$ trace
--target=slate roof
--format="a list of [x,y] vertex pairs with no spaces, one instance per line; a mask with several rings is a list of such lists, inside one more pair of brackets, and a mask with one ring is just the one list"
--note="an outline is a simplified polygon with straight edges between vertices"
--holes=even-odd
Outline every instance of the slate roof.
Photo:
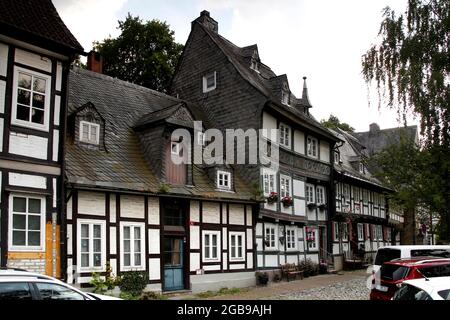
[[[183,105],[183,101],[159,92],[104,75],[81,69],[75,68],[69,73],[69,92],[68,111],[71,115],[88,102],[92,103],[105,120],[105,141],[106,151],[94,150],[73,143],[69,138],[66,142],[66,167],[65,174],[70,184],[93,188],[102,188],[157,193],[161,182],[145,159],[142,147],[133,127],[143,119],[150,120],[152,114],[159,119],[171,116],[170,112]],[[194,186],[172,187],[170,194],[193,197],[232,200],[250,200],[253,196],[250,188],[235,174],[235,193],[215,191],[215,183],[210,180],[201,167],[193,166],[193,172]],[[191,113],[195,116],[198,109]]]
[[260,92],[268,99],[269,105],[277,109],[281,108],[298,118],[307,123],[311,129],[318,131],[332,139],[338,140],[329,130],[321,125],[314,117],[307,115],[295,106],[305,101],[296,98],[291,92],[291,104],[287,106],[281,103],[281,92],[276,90],[281,89],[280,81],[285,79],[287,82],[287,75],[281,75],[277,76],[267,65],[260,63],[259,73],[251,69],[247,59],[251,49],[257,49],[256,45],[244,47],[239,47],[217,33],[204,26],[201,22],[194,20],[205,32],[226,56],[243,78]]
[[79,43],[66,26],[59,15],[51,0],[0,0],[0,29],[2,32],[8,32],[10,36],[22,37],[22,40],[29,42],[37,39],[46,43],[51,43],[77,53],[84,53],[83,47]]
[[357,132],[353,134],[362,144],[366,146],[369,156],[373,155],[379,152],[390,145],[398,143],[400,141],[400,137],[403,135],[407,138],[417,143],[418,135],[418,130],[417,126],[411,126],[395,128],[390,128],[381,130],[377,124],[373,123],[371,126],[371,130],[366,132]]
[[379,187],[390,190],[382,184],[371,172],[366,169],[365,174],[361,173],[352,166],[352,162],[358,162],[362,160],[364,161],[365,156],[364,152],[364,148],[358,140],[353,136],[349,133],[338,128],[336,130],[332,130],[340,139],[344,141],[343,145],[339,147],[341,162],[338,164],[334,163],[334,169],[339,173],[348,177],[372,184]]

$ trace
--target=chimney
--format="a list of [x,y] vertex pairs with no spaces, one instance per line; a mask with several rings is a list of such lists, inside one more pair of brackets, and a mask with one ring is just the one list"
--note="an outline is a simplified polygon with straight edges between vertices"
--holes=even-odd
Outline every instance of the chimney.
[[101,53],[92,50],[88,53],[87,64],[87,69],[94,72],[101,73],[102,73],[103,65],[103,57],[99,54]]
[[216,33],[218,33],[218,22],[214,20],[214,19],[210,17],[210,12],[205,10],[203,10],[200,14],[200,16],[192,22],[192,27],[196,21],[202,24],[203,26]]
[[377,123],[373,123],[369,125],[369,132],[375,134],[379,132],[380,130],[380,128],[378,124]]

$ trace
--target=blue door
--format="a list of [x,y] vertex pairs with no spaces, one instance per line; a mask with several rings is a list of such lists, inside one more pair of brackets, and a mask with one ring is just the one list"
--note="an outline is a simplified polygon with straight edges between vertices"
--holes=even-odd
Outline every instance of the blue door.
[[181,290],[185,288],[184,283],[184,279],[183,242],[183,238],[164,238],[164,290],[166,291]]

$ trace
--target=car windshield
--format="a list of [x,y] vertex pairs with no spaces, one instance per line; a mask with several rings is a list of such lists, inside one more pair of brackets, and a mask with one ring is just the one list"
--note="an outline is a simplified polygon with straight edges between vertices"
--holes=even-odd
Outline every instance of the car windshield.
[[405,278],[407,275],[409,271],[408,267],[392,264],[383,264],[381,268],[381,278],[385,280],[393,281],[397,281]]
[[427,278],[436,277],[450,276],[450,263],[448,264],[440,265],[425,267],[418,268],[421,273]]
[[438,294],[445,300],[450,300],[450,289],[446,289],[446,290],[439,291]]
[[385,262],[390,261],[394,259],[400,258],[401,254],[400,250],[398,249],[391,249],[388,248],[384,249],[379,249],[377,253],[375,261],[375,265],[381,265]]

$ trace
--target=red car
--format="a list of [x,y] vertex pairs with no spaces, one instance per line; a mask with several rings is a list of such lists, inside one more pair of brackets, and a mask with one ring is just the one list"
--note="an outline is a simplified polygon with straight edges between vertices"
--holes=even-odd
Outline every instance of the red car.
[[390,300],[398,289],[403,281],[412,279],[450,276],[450,259],[446,259],[435,257],[415,257],[411,258],[398,259],[383,263],[381,267],[378,281],[374,280],[372,281],[373,287],[370,294],[370,300]]

